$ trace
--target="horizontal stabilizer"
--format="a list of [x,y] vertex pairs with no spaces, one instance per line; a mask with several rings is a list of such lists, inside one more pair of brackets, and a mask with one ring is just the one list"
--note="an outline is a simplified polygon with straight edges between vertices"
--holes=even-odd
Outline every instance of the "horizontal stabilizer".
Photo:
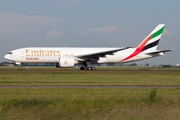
[[172,49],[168,50],[158,50],[151,52],[150,52],[144,54],[151,55],[162,53],[173,51]]

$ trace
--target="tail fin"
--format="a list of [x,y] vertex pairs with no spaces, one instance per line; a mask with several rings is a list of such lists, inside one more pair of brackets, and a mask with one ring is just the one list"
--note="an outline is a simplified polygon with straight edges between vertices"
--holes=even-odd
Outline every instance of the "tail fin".
[[136,49],[131,55],[126,58],[120,61],[124,61],[133,57],[144,51],[149,52],[155,51],[159,42],[160,39],[165,26],[165,24],[159,24],[144,40],[140,43]]
[[165,24],[159,24],[146,38],[142,41],[143,42],[139,44],[137,48],[141,49],[142,51],[140,52],[145,51],[152,51],[156,50],[157,47],[162,34],[165,27]]

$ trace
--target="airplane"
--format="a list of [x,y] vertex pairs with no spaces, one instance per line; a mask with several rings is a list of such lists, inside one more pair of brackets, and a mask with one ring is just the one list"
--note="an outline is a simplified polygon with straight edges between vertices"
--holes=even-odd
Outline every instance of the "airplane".
[[165,28],[165,24],[160,24],[140,43],[137,47],[107,48],[94,48],[64,47],[29,47],[17,49],[11,51],[3,57],[6,59],[10,61],[14,62],[19,65],[18,69],[22,70],[21,63],[56,63],[56,67],[62,68],[66,68],[73,67],[78,64],[83,64],[83,66],[79,68],[81,69],[79,70],[96,70],[96,68],[92,66],[93,64],[104,63],[124,63],[136,61],[146,59],[163,55],[167,52],[172,51],[172,49],[166,50],[156,50],[157,47],[164,29]]

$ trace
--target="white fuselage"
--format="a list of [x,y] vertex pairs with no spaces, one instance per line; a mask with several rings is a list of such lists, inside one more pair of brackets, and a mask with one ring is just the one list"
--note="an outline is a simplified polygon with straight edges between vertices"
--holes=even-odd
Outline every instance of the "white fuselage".
[[[27,48],[23,48],[14,50],[9,53],[5,55],[5,58],[11,61],[19,63],[58,63],[59,61],[59,57],[66,56],[71,56],[73,57],[85,55],[102,52],[105,51],[117,49],[118,48],[77,48],[71,47],[73,48],[67,47],[69,48],[63,47],[29,47]],[[129,48],[124,50],[116,52],[112,55],[107,55],[104,57],[100,57],[97,63],[113,63],[126,62],[130,62],[149,58],[154,57],[156,56],[147,55],[143,52],[127,60],[121,61],[122,60],[127,57],[131,54],[137,49],[135,48]],[[160,55],[155,55],[158,56]]]

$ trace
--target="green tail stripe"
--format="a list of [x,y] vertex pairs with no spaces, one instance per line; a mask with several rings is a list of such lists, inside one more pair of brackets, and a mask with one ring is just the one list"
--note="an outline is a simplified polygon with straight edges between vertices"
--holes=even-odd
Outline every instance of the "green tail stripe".
[[150,40],[159,35],[162,34],[163,31],[165,26],[163,27],[159,30],[153,34],[149,40]]

